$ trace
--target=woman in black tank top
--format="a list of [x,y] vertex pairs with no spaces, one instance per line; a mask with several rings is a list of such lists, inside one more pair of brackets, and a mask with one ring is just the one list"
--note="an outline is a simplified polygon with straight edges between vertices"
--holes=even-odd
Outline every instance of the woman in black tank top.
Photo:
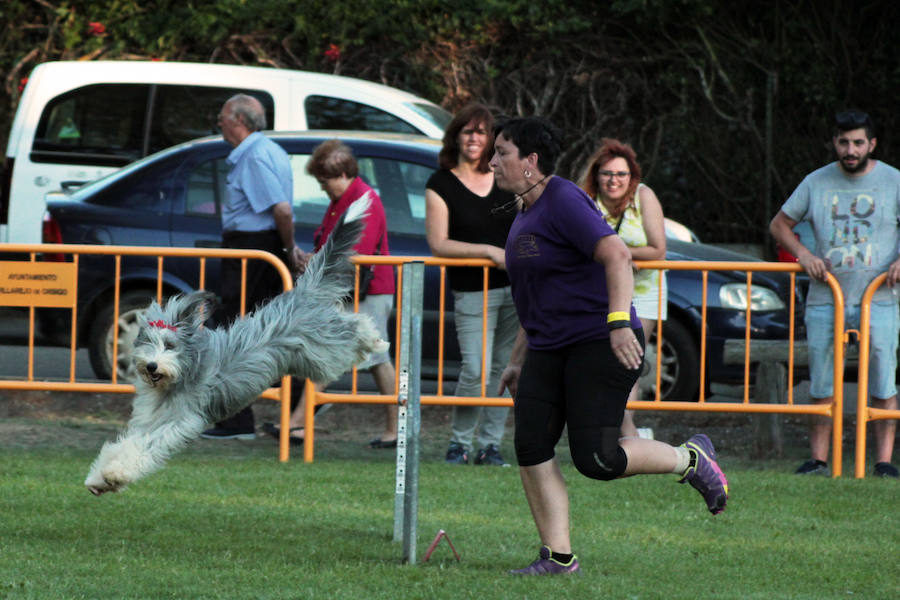
[[[439,160],[441,168],[431,176],[426,186],[426,235],[432,254],[439,257],[490,259],[498,266],[489,270],[488,293],[488,326],[486,347],[482,339],[484,287],[482,267],[449,267],[448,274],[450,287],[453,292],[455,321],[462,362],[455,395],[463,397],[494,397],[497,393],[500,375],[507,362],[519,326],[505,269],[505,246],[507,234],[515,216],[516,199],[512,194],[498,189],[488,163],[493,152],[493,117],[486,105],[472,104],[461,110],[447,127]],[[452,434],[446,457],[447,463],[468,464],[474,437],[479,445],[474,464],[505,465],[500,449],[508,413],[508,407],[455,406],[453,418]],[[484,346],[487,369],[482,393],[482,350]]]

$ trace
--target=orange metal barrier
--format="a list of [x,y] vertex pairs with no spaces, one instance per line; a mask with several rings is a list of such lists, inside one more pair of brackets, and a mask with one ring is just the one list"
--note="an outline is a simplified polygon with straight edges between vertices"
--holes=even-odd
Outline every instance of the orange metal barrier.
[[[134,385],[119,382],[115,358],[118,354],[118,327],[114,327],[111,373],[111,383],[76,381],[76,358],[78,333],[77,324],[77,272],[80,257],[84,255],[108,255],[114,257],[115,267],[113,324],[118,322],[121,285],[121,264],[124,256],[151,256],[157,258],[156,299],[161,303],[164,297],[163,270],[165,258],[198,258],[199,289],[205,289],[206,259],[238,259],[242,261],[241,306],[243,315],[246,309],[246,269],[248,260],[262,260],[269,263],[280,273],[285,290],[293,288],[293,281],[288,268],[275,256],[265,251],[226,249],[115,246],[95,245],[41,244],[0,244],[0,253],[23,254],[30,256],[30,261],[10,261],[5,264],[33,263],[43,265],[56,264],[60,262],[37,262],[37,255],[71,255],[76,271],[74,290],[76,296],[70,307],[72,312],[69,369],[69,378],[65,381],[39,381],[34,378],[35,305],[29,306],[29,320],[27,376],[24,380],[0,379],[0,389],[47,391],[110,393],[134,393]],[[290,377],[283,377],[280,388],[269,388],[261,397],[281,402],[281,429],[283,433],[279,445],[279,459],[286,462],[289,457],[289,440],[287,436],[287,426],[290,416]]]
[[[747,297],[750,298],[753,272],[762,271],[791,273],[791,285],[788,371],[789,381],[787,398],[784,404],[756,403],[750,401],[749,392],[751,349],[750,306],[746,312],[744,378],[744,396],[742,402],[711,402],[706,399],[704,385],[700,386],[699,402],[662,401],[659,395],[659,378],[661,351],[657,351],[657,391],[655,400],[632,402],[627,406],[632,409],[698,412],[800,414],[818,415],[833,419],[833,477],[840,477],[842,456],[841,436],[843,413],[842,385],[843,381],[843,349],[844,332],[843,313],[843,298],[836,280],[829,274],[828,283],[832,290],[836,311],[834,339],[835,357],[835,391],[833,404],[794,404],[793,394],[795,301],[794,294],[796,273],[801,272],[801,267],[793,263],[670,261],[636,261],[636,265],[643,269],[686,270],[702,271],[703,297],[700,342],[700,382],[706,381],[706,321],[708,272],[717,270],[746,271]],[[486,291],[487,269],[494,264],[484,259],[445,259],[432,257],[358,256],[353,259],[358,264],[386,264],[399,266],[407,262],[421,261],[428,267],[440,267],[439,363],[437,395],[422,395],[421,405],[512,406],[511,399],[487,395],[486,368],[482,364],[482,397],[458,397],[443,395],[443,371],[445,270],[447,266],[470,266],[484,268]],[[314,413],[316,405],[330,403],[388,404],[397,401],[397,382],[392,396],[356,393],[356,373],[354,369],[351,393],[316,392],[313,386],[307,381],[304,447],[304,461],[312,462],[314,454]],[[403,310],[402,283],[402,269],[398,269],[397,322],[395,360],[400,356],[400,314]],[[665,321],[657,321],[657,349],[661,350]],[[486,331],[487,321],[485,316],[482,331]],[[486,310],[487,295],[485,291],[484,306]]]
[[[662,401],[659,395],[661,352],[657,352],[657,391],[655,400],[629,403],[629,409],[646,410],[800,414],[820,415],[833,420],[833,477],[841,475],[842,386],[844,346],[843,299],[836,281],[828,276],[835,303],[835,396],[831,405],[796,405],[793,400],[791,378],[785,404],[752,403],[749,396],[751,354],[750,307],[746,312],[744,375],[744,396],[742,402],[710,402],[705,397],[705,388],[701,384],[699,402]],[[163,300],[163,267],[165,257],[198,258],[199,288],[204,288],[206,260],[212,258],[242,259],[244,277],[248,260],[265,260],[278,270],[286,289],[293,287],[289,271],[277,257],[262,251],[222,249],[106,246],[0,244],[0,252],[29,254],[30,262],[37,263],[37,255],[71,255],[76,269],[81,255],[112,255],[115,259],[115,299],[114,322],[118,320],[122,258],[126,256],[152,256],[157,258],[156,298]],[[444,364],[444,300],[446,288],[446,266],[479,267],[483,269],[485,290],[487,286],[488,270],[494,263],[484,259],[444,259],[432,257],[358,256],[352,260],[357,264],[385,264],[399,266],[407,262],[420,261],[427,267],[440,268],[438,353],[439,357],[437,394],[420,398],[423,405],[512,406],[512,400],[492,395],[497,391],[486,389],[486,378],[482,376],[481,397],[456,397],[443,394]],[[77,303],[73,303],[69,369],[67,381],[36,381],[34,377],[34,305],[29,310],[28,375],[24,380],[0,380],[0,389],[132,393],[135,386],[119,382],[116,369],[112,369],[112,379],[110,383],[75,381],[75,356],[77,348]],[[800,265],[784,263],[745,262],[637,261],[637,265],[644,269],[701,270],[703,283],[702,328],[700,338],[700,382],[706,381],[706,287],[709,270],[746,271],[748,298],[754,271],[778,271],[791,273],[792,288]],[[305,391],[307,396],[304,459],[309,463],[313,460],[314,437],[314,412],[316,405],[330,403],[358,403],[383,404],[397,401],[398,380],[395,376],[394,394],[387,396],[357,393],[357,374],[354,368],[351,393],[316,392],[311,383],[306,383]],[[289,459],[290,378],[284,377],[281,387],[267,390],[262,397],[281,401],[279,455],[281,461]],[[858,400],[860,415],[857,454],[861,438],[864,449],[865,423],[870,420],[900,417],[900,412],[868,409],[864,400]],[[402,274],[402,268],[398,271],[397,314],[395,361],[400,357],[400,315],[403,309]],[[793,377],[794,295],[790,299],[789,377]],[[861,339],[860,394],[864,394],[867,374],[861,363],[867,359],[868,339],[864,335]],[[661,349],[666,321],[657,321],[657,348]],[[118,351],[118,329],[114,328],[113,357]],[[865,300],[862,317],[868,322],[868,305]],[[246,298],[246,284],[242,282],[242,306]],[[487,372],[483,353],[482,373]],[[872,283],[877,288],[883,277]],[[485,292],[484,307],[486,312],[487,296]],[[482,329],[486,332],[486,317]]]
[[855,456],[855,478],[865,478],[865,463],[867,426],[870,421],[893,419],[900,419],[900,409],[891,409],[873,408],[868,406],[868,375],[870,340],[871,308],[872,297],[877,290],[886,280],[886,273],[882,273],[871,282],[864,292],[860,308],[859,357],[858,371],[857,414]]

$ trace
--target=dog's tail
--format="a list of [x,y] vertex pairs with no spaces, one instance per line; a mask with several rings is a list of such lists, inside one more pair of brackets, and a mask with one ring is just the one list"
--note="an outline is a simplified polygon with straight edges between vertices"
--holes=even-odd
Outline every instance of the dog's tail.
[[328,281],[344,293],[349,293],[353,288],[354,268],[348,258],[355,254],[354,248],[361,236],[365,225],[364,219],[371,205],[371,192],[367,192],[364,196],[352,203],[344,213],[321,250],[311,258],[303,275],[299,277],[296,283],[297,288],[310,289],[324,281]]

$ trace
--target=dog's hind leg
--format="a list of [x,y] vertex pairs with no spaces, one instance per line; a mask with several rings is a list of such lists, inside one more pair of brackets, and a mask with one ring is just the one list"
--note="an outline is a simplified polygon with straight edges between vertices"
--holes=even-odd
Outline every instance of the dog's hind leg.
[[389,348],[389,343],[382,339],[371,318],[366,315],[361,315],[362,318],[359,319],[357,333],[358,337],[357,354],[355,364],[359,364],[365,361],[369,355],[387,351]]

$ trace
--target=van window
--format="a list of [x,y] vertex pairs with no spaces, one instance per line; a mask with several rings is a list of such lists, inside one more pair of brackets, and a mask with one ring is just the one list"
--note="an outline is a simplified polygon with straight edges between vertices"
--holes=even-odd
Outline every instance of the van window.
[[201,136],[215,133],[216,116],[226,100],[236,93],[246,93],[258,97],[266,110],[267,123],[274,123],[274,101],[270,94],[262,91],[225,87],[136,84],[96,84],[79,88],[58,96],[49,102],[42,113],[35,136],[31,157],[34,162],[59,163],[102,166],[121,166],[164,148]]
[[144,123],[150,86],[141,84],[110,85],[98,84],[83,87],[58,96],[49,102],[42,113],[35,136],[31,157],[34,162],[66,162],[72,164],[107,166],[122,166],[142,156]]
[[304,104],[307,117],[307,129],[360,130],[415,134],[423,133],[408,123],[389,113],[368,105],[338,98],[312,95],[307,97]]
[[154,114],[149,136],[148,155],[181,142],[208,135],[219,133],[216,124],[218,114],[226,101],[237,93],[244,93],[256,97],[265,108],[267,129],[272,129],[274,122],[274,100],[270,94],[260,91],[234,88],[175,85],[157,85],[153,102]]

